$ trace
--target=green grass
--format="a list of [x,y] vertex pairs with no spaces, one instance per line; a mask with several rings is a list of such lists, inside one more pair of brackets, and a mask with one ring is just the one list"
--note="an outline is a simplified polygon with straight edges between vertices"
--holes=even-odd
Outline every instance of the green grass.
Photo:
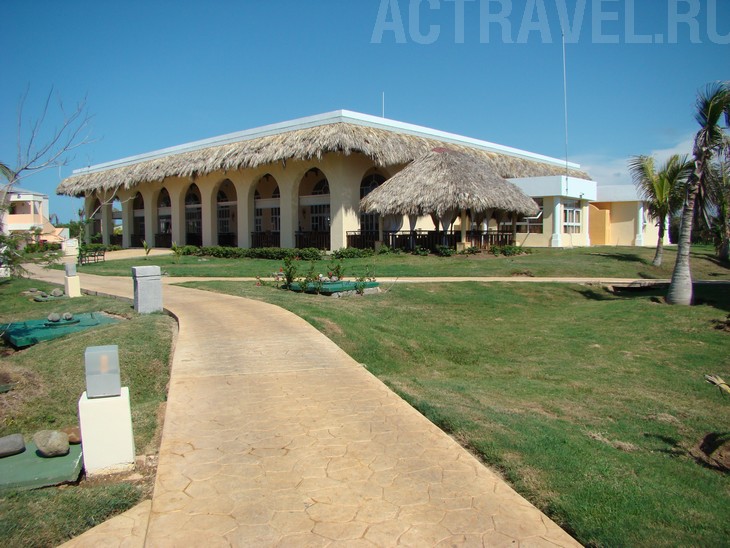
[[[21,432],[28,441],[39,429],[55,429],[78,424],[77,408],[79,398],[85,389],[84,353],[87,346],[118,344],[122,385],[130,388],[135,445],[137,454],[155,454],[159,441],[158,412],[166,397],[174,320],[162,314],[141,316],[134,313],[129,301],[95,296],[38,303],[22,293],[32,287],[48,291],[54,287],[37,281],[15,279],[0,285],[0,323],[47,317],[48,313],[104,311],[127,318],[119,323],[81,332],[14,352],[0,344],[0,371],[19,383],[14,390],[0,396],[0,436]],[[147,494],[144,486],[128,483],[118,485],[92,484],[69,488],[49,488],[27,493],[5,494],[0,497],[0,544],[7,546],[26,545],[56,545],[99,523],[111,515],[127,510]]]
[[698,463],[689,452],[708,432],[727,436],[730,429],[730,401],[703,380],[703,374],[714,373],[730,379],[729,334],[714,328],[730,311],[730,285],[698,287],[696,296],[707,305],[670,308],[649,292],[619,297],[601,288],[573,285],[472,283],[395,285],[384,295],[338,299],[296,294],[248,282],[203,282],[194,286],[273,302],[305,318],[483,460],[502,471],[517,489],[585,544],[599,546],[725,545],[730,537],[730,476]]
[[[665,251],[664,264],[659,268],[651,266],[654,250],[650,248],[620,247],[592,247],[588,248],[560,249],[535,248],[530,255],[496,258],[487,254],[476,256],[457,255],[450,257],[400,255],[380,255],[364,259],[348,259],[342,261],[346,276],[364,275],[367,265],[372,265],[378,277],[469,276],[510,276],[528,273],[540,277],[550,276],[613,277],[659,279],[671,277],[677,248],[670,247]],[[147,265],[159,265],[169,276],[238,277],[269,276],[284,264],[280,261],[249,259],[219,259],[185,256],[177,264],[173,256],[157,256],[84,265],[78,271],[104,275],[130,276],[132,266]],[[728,265],[719,264],[710,246],[692,246],[692,271],[696,280],[730,280],[730,269]],[[317,264],[318,272],[325,273],[336,260],[326,259]],[[310,263],[302,262],[299,273],[304,275]]]

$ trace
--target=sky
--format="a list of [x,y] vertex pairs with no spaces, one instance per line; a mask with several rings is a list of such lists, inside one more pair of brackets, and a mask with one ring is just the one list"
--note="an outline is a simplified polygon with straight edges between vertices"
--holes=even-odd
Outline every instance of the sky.
[[[385,117],[560,158],[566,155],[565,100],[567,95],[568,159],[581,164],[599,184],[631,184],[625,163],[631,155],[655,154],[659,160],[674,152],[689,153],[697,125],[693,115],[697,92],[711,82],[730,79],[730,0],[63,0],[2,0],[4,25],[0,37],[0,161],[16,167],[18,145],[27,146],[30,126],[38,120],[49,92],[53,97],[39,133],[41,144],[63,122],[63,114],[84,100],[90,119],[88,143],[73,151],[65,166],[27,176],[18,185],[49,194],[51,210],[63,222],[76,219],[81,200],[55,196],[56,186],[75,169],[205,138],[340,109],[375,115]],[[564,92],[562,27],[565,32],[566,95]],[[18,106],[25,96],[19,134]]]

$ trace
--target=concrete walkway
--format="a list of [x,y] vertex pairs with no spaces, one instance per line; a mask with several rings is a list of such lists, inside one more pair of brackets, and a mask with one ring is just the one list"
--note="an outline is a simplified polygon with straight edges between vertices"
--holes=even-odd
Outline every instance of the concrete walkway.
[[[69,542],[68,546],[347,546],[579,546],[566,533],[444,433],[428,421],[318,331],[298,317],[272,305],[230,296],[166,285],[163,304],[179,319],[179,333],[173,359],[169,393],[152,504],[144,503]],[[131,298],[132,279],[81,275],[82,289]],[[51,282],[62,282],[63,272],[33,269],[33,277]]]

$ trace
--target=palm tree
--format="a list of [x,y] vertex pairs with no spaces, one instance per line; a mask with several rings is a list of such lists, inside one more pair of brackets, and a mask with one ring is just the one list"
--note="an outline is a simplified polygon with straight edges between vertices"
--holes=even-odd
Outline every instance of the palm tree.
[[724,128],[720,124],[724,116],[726,125],[730,125],[730,85],[726,83],[713,83],[700,92],[696,104],[697,111],[695,117],[700,126],[694,141],[692,168],[688,181],[678,244],[677,257],[667,298],[669,304],[691,305],[693,293],[689,259],[692,225],[696,200],[699,192],[707,190],[707,180],[713,156],[727,144]]
[[12,170],[4,163],[0,162],[0,176],[4,177],[9,183],[13,182],[15,178],[15,174],[13,170]]
[[656,266],[661,266],[663,257],[663,243],[667,228],[666,223],[668,215],[679,208],[682,197],[680,189],[687,178],[689,169],[689,164],[686,156],[672,155],[657,173],[654,168],[654,157],[641,155],[631,158],[629,162],[629,169],[641,199],[646,203],[647,211],[652,218],[657,220],[659,231],[656,252],[652,264]]

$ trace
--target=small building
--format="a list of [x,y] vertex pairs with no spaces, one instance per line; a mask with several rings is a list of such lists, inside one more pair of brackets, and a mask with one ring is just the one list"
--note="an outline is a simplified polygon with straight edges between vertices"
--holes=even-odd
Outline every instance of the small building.
[[[596,201],[590,204],[590,238],[593,245],[656,247],[659,232],[656,220],[649,217],[644,203],[639,196],[636,187],[631,184],[626,185],[598,185]],[[669,244],[669,230],[667,229],[664,239],[664,245]]]
[[6,234],[27,234],[40,242],[59,243],[68,238],[68,229],[55,227],[50,223],[49,202],[48,195],[38,192],[18,187],[14,185],[9,187],[6,185],[0,188],[0,197],[4,195],[3,203],[7,206],[0,211],[2,231]]
[[[124,247],[140,246],[143,239],[159,248],[179,244],[251,247],[314,247],[327,250],[374,245],[376,241],[395,242],[404,224],[404,218],[382,218],[360,212],[359,200],[413,161],[435,148],[444,147],[478,156],[488,162],[496,174],[519,185],[542,209],[534,218],[509,218],[497,210],[490,219],[464,219],[472,235],[501,234],[513,237],[516,230],[518,245],[563,247],[590,245],[589,203],[597,199],[596,183],[575,163],[442,131],[348,111],[337,111],[190,143],[76,170],[56,189],[59,194],[84,197],[88,235],[99,233],[106,244],[113,238],[114,209],[121,209]],[[417,230],[424,232],[438,230],[431,217],[418,219]],[[460,228],[460,219],[451,225],[455,239]],[[478,241],[500,241],[482,237]]]

